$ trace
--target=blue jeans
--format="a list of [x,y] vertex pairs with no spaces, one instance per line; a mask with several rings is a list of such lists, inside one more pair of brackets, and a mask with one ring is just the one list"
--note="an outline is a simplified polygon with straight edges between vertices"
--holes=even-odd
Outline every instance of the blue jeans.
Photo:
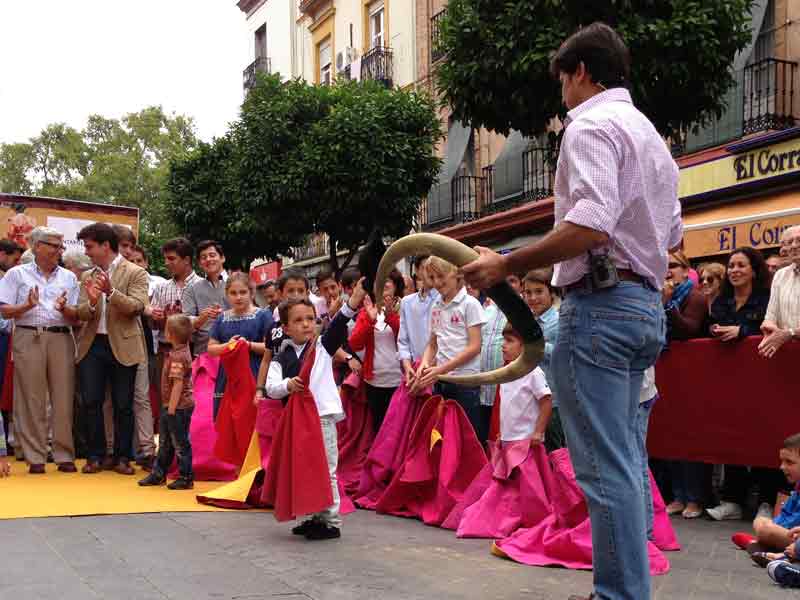
[[703,504],[705,499],[706,493],[707,483],[710,479],[707,466],[703,463],[687,461],[670,461],[669,466],[674,500],[678,501],[684,504],[691,502],[694,503]]
[[434,387],[434,394],[442,395],[447,400],[453,400],[457,402],[464,411],[474,430],[479,441],[484,442],[488,436],[488,423],[485,427],[481,418],[480,397],[480,387],[470,387],[442,382],[437,382]]
[[658,397],[657,396],[639,404],[637,429],[638,433],[638,440],[640,455],[642,459],[642,485],[646,522],[648,540],[653,540],[654,516],[654,510],[649,473],[649,462],[646,444],[650,413]]
[[592,527],[594,593],[597,600],[645,600],[650,598],[650,576],[647,546],[647,528],[643,492],[639,400],[644,370],[653,365],[664,343],[665,321],[660,294],[652,288],[631,282],[622,282],[615,287],[594,292],[576,291],[568,293],[561,306],[558,339],[553,352],[551,367],[553,391],[559,400],[560,414],[577,480],[586,497]]
[[182,409],[177,409],[174,415],[169,415],[167,407],[162,405],[159,420],[159,448],[156,463],[153,467],[153,473],[160,477],[165,477],[176,455],[180,477],[193,481],[194,475],[192,465],[192,451],[190,439],[190,429],[193,407]]

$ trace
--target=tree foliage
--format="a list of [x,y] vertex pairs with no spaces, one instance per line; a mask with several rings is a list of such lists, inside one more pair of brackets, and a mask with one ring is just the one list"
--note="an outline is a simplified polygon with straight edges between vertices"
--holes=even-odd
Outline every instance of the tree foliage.
[[170,180],[173,215],[195,235],[208,231],[225,243],[228,255],[235,248],[235,262],[255,257],[287,255],[311,234],[326,233],[330,237],[330,265],[338,271],[337,250],[349,250],[351,256],[375,228],[388,237],[408,233],[421,200],[436,179],[440,161],[435,156],[435,146],[441,134],[435,108],[430,98],[410,91],[390,90],[374,82],[313,86],[298,80],[283,83],[278,76],[262,76],[243,104],[241,115],[226,136],[174,163]]
[[563,115],[558,83],[549,74],[549,59],[564,39],[580,27],[595,21],[603,21],[616,28],[630,48],[632,59],[631,91],[636,104],[651,119],[662,134],[666,135],[707,124],[725,110],[725,93],[735,82],[730,70],[735,54],[747,46],[750,39],[750,11],[754,0],[595,0],[588,2],[577,0],[519,0],[511,3],[492,0],[450,0],[442,26],[442,49],[446,54],[445,62],[438,68],[438,83],[444,100],[452,106],[454,118],[506,134],[514,128],[529,136],[541,134],[552,117]]
[[90,116],[84,129],[80,131],[62,124],[50,124],[27,143],[0,144],[0,191],[31,194],[138,207],[140,211],[140,242],[149,252],[151,260],[160,261],[160,244],[179,231],[172,219],[166,203],[166,183],[169,172],[169,161],[193,149],[198,144],[191,117],[165,113],[161,107],[153,106],[115,120],[98,115]]

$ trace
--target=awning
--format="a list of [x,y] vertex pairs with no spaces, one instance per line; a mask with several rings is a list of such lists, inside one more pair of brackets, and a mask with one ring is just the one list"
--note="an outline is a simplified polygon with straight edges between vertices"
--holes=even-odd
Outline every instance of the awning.
[[523,153],[529,145],[531,140],[525,137],[518,131],[512,130],[501,152],[495,161],[493,176],[494,198],[489,200],[498,203],[520,195],[523,191]]
[[447,135],[444,163],[439,174],[438,183],[434,185],[428,195],[427,214],[429,224],[450,219],[453,213],[451,190],[451,183],[464,159],[472,130],[459,121],[453,121]]
[[761,250],[779,246],[781,234],[786,228],[800,224],[800,206],[776,211],[743,215],[714,221],[702,222],[684,226],[684,252],[690,258],[727,254],[737,247],[750,246]]

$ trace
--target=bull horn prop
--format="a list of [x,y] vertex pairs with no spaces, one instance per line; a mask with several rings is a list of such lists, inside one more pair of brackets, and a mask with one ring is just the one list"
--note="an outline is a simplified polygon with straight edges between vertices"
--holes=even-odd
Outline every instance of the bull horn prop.
[[[523,340],[523,350],[521,355],[511,363],[498,369],[474,375],[454,376],[448,375],[438,377],[441,381],[460,385],[471,386],[508,383],[529,374],[540,362],[544,354],[544,340],[542,331],[530,309],[523,300],[504,280],[486,290],[486,294],[494,301]],[[437,234],[425,233],[407,235],[393,243],[387,250],[380,261],[374,287],[376,301],[380,306],[383,301],[383,288],[390,272],[399,261],[410,256],[426,254],[441,257],[459,268],[477,259],[478,253],[455,239]]]

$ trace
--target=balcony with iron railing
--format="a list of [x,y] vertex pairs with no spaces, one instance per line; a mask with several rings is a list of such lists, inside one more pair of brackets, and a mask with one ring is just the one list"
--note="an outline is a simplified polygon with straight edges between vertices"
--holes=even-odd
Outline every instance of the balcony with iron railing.
[[245,91],[248,91],[255,86],[257,79],[257,73],[271,73],[271,63],[269,58],[265,57],[257,57],[254,62],[249,65],[243,72],[243,87]]
[[798,66],[796,62],[771,58],[767,58],[745,67],[743,75],[743,134],[747,135],[761,131],[778,130],[786,129],[794,126],[796,119],[793,114],[794,86]]
[[446,12],[445,8],[430,18],[430,55],[431,63],[433,63],[444,57],[445,52],[442,47],[441,30],[441,23]]
[[329,236],[326,234],[316,234],[309,237],[306,245],[293,247],[290,251],[295,262],[307,260],[322,257],[327,257],[329,254]]
[[522,190],[525,201],[537,201],[552,196],[554,181],[554,166],[558,150],[553,145],[536,145],[530,147],[523,152],[523,185]]
[[389,88],[393,87],[393,52],[391,48],[385,47],[374,47],[364,54],[361,61],[361,71],[360,75],[362,80],[369,79],[377,81]]

